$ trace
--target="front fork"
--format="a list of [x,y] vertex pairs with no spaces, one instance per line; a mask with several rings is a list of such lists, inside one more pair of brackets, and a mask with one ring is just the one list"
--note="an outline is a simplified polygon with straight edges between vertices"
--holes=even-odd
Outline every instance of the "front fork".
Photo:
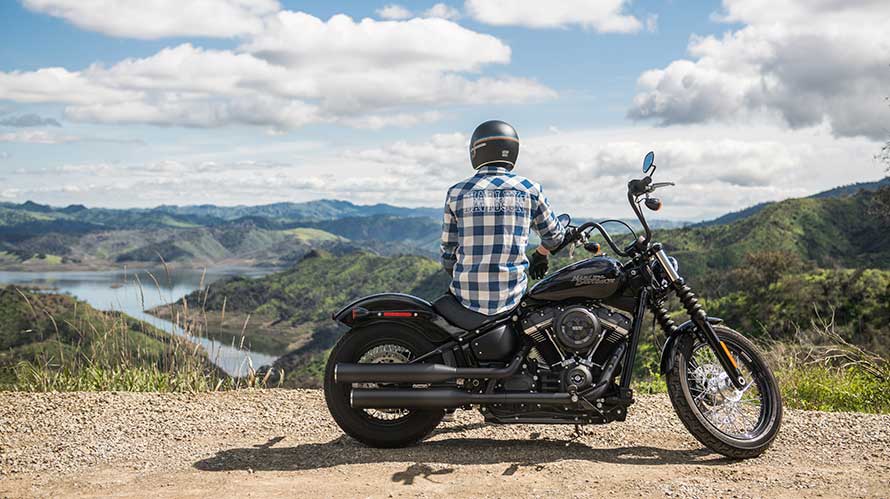
[[[673,288],[697,329],[715,355],[724,370],[728,375],[733,385],[740,390],[746,386],[746,381],[739,370],[735,360],[729,351],[725,343],[720,340],[712,325],[707,319],[707,314],[698,301],[690,287],[685,284],[685,280],[677,274],[676,270],[670,264],[664,251],[660,248],[655,254],[656,258],[665,270]],[[666,334],[671,335],[675,333],[677,328],[667,315],[667,309],[661,308],[655,311],[657,317]]]

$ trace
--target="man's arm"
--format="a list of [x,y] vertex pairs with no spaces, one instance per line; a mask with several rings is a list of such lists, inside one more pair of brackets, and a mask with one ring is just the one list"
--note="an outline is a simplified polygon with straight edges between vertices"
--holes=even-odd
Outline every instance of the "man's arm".
[[536,198],[536,203],[534,207],[532,227],[539,235],[541,239],[541,243],[537,251],[543,255],[547,255],[561,244],[565,236],[566,230],[560,223],[553,211],[548,200],[541,189]]
[[443,267],[448,274],[453,275],[453,269],[456,262],[456,251],[458,247],[458,228],[456,218],[450,206],[450,199],[446,199],[444,210],[442,235],[441,238],[441,259]]

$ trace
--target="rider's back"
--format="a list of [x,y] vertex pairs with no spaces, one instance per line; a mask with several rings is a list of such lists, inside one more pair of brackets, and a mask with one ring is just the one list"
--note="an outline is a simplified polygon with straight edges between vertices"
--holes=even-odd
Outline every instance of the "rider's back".
[[531,227],[541,235],[544,246],[557,246],[561,241],[561,227],[549,207],[540,185],[499,166],[483,166],[471,177],[451,187],[447,196],[443,237],[443,250],[447,251],[447,245],[453,245],[454,264],[451,291],[465,307],[490,316],[513,308],[521,297],[527,285],[526,269],[528,265],[526,254]]

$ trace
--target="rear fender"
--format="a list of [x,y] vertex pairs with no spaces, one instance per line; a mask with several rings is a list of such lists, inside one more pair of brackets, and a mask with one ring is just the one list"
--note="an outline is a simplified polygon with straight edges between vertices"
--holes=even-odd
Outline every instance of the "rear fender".
[[333,319],[351,328],[382,323],[406,326],[417,331],[433,343],[438,344],[451,340],[465,332],[452,326],[434,311],[431,304],[425,300],[411,295],[396,293],[382,293],[361,298],[347,305],[332,315]]
[[[668,337],[662,350],[660,365],[660,374],[666,374],[674,368],[674,354],[680,342],[686,335],[695,331],[695,325],[691,320],[683,323],[679,326],[674,334]],[[723,319],[715,317],[708,317],[708,322],[714,325],[722,323]]]

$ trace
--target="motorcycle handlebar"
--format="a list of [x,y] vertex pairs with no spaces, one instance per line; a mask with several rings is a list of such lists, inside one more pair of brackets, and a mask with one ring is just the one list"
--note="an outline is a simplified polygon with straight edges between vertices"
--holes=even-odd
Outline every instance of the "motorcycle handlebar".
[[645,232],[645,236],[636,240],[625,249],[619,248],[608,232],[600,223],[592,222],[587,222],[578,227],[571,235],[567,235],[562,244],[552,251],[555,253],[560,251],[564,248],[578,239],[579,235],[592,228],[597,229],[611,249],[618,255],[624,257],[629,257],[635,248],[644,248],[651,240],[652,235],[651,230],[636,200],[637,197],[649,192],[652,182],[652,178],[648,176],[641,179],[633,179],[628,184],[628,201],[641,224]]
[[[641,179],[634,179],[628,182],[628,201],[641,224],[645,232],[645,236],[639,238],[624,249],[619,248],[610,235],[600,223],[592,222],[586,222],[565,237],[564,241],[552,252],[557,253],[576,240],[586,231],[592,228],[597,229],[614,252],[618,255],[624,257],[629,257],[635,248],[641,251],[646,248],[652,237],[651,229],[638,203],[637,198],[652,191],[656,187],[664,186],[660,184],[653,185],[651,176],[647,176]],[[674,185],[670,181],[663,185]]]
[[599,231],[613,251],[620,256],[625,257],[629,256],[629,254],[618,247],[610,235],[601,224],[594,222],[586,222],[576,229],[576,234],[580,234],[591,228],[595,228]]

